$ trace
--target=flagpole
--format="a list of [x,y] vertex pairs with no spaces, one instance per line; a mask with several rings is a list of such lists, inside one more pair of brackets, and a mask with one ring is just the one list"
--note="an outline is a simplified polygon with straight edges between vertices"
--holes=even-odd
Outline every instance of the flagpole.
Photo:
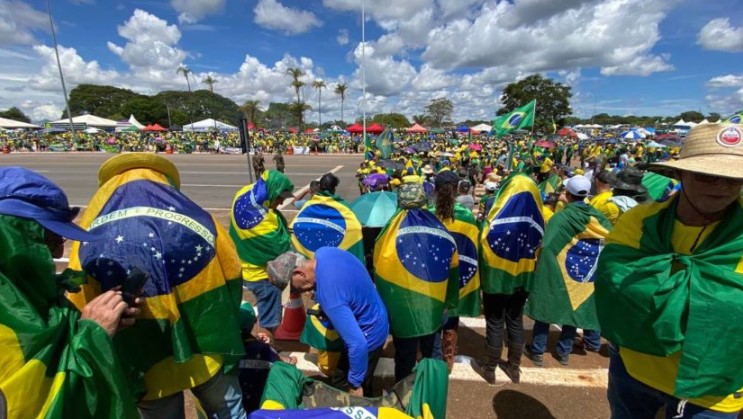
[[[365,0],[361,0],[362,6],[362,49],[361,64],[362,86],[362,137],[366,145],[367,126],[366,121],[366,101],[365,78]],[[365,150],[366,153],[369,150]]]
[[61,84],[62,86],[64,99],[69,120],[73,143],[77,140],[70,108],[64,79],[58,50],[58,45],[54,28],[51,11],[50,0],[47,0],[48,15],[49,17],[51,33],[53,38],[55,52]]
[[536,119],[537,100],[535,98],[534,100],[534,117],[532,120],[531,133],[532,137],[534,133],[534,123]]

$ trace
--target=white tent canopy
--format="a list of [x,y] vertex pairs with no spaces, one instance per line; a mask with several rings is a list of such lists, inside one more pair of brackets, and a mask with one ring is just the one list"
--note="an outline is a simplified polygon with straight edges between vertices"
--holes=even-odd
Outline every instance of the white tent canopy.
[[41,128],[40,126],[23,122],[0,117],[0,128],[9,129],[23,128],[28,129],[37,129]]
[[134,116],[135,115],[131,114],[129,119],[128,120],[129,124],[134,126],[140,130],[144,128],[144,125],[139,122]]
[[185,125],[183,127],[183,131],[207,131],[216,129],[222,131],[229,131],[238,130],[238,128],[223,122],[217,121],[211,118],[209,118],[204,120]]
[[489,132],[493,129],[492,128],[490,125],[484,124],[480,124],[473,127],[471,127],[471,130],[478,132],[482,132],[484,131]]
[[[82,115],[72,118],[73,124],[86,124],[87,126],[101,128],[115,128],[119,125],[116,121],[88,114],[89,115]],[[49,124],[54,125],[64,126],[65,124],[69,125],[69,118],[65,118],[55,121],[53,121]]]

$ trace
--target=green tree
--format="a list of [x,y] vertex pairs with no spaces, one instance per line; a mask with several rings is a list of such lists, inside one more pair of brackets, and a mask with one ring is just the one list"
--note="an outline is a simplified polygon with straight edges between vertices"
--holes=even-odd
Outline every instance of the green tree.
[[[235,125],[237,125],[241,113],[237,104],[231,100],[215,93],[212,93],[207,90],[198,90],[191,93],[180,91],[163,91],[152,97],[164,104],[166,103],[170,104],[171,114],[171,121],[176,124],[181,125],[189,123],[192,118],[196,121],[207,118],[212,118]],[[191,116],[182,121],[179,116],[173,116],[182,114]]]
[[281,129],[285,129],[290,124],[291,124],[294,117],[289,108],[289,104],[283,103],[271,102],[265,114],[266,126],[274,130]]
[[374,116],[371,120],[372,123],[376,122],[381,124],[385,126],[389,126],[393,128],[406,128],[411,125],[407,117],[399,113],[389,113],[385,114],[378,114]]
[[179,74],[183,74],[187,82],[187,86],[190,94],[191,90],[189,75],[193,72],[184,65],[180,65],[175,73]]
[[[77,116],[86,112],[90,114],[106,118],[118,115],[124,115],[127,119],[130,114],[124,114],[121,108],[123,104],[133,98],[146,96],[135,93],[130,90],[104,85],[80,84],[70,92],[69,98],[70,110],[73,116]],[[65,110],[62,117],[66,117],[66,112]]]
[[294,102],[289,105],[289,109],[296,119],[298,129],[300,131],[304,130],[304,125],[303,116],[304,112],[312,109],[310,105],[305,102]]
[[316,80],[312,82],[312,87],[318,90],[318,126],[322,126],[322,118],[321,99],[322,89],[326,87],[326,83],[322,80]]
[[438,98],[433,100],[425,107],[426,115],[432,125],[436,127],[440,127],[446,123],[450,123],[453,112],[453,103],[447,98]]
[[12,107],[4,111],[0,111],[0,117],[9,119],[17,121],[29,123],[31,122],[30,118],[17,107]]
[[337,84],[335,89],[335,93],[340,96],[341,100],[341,121],[343,121],[343,127],[345,127],[344,114],[344,103],[346,98],[347,84],[345,83],[340,83],[338,84]]
[[497,111],[497,115],[505,114],[536,99],[535,131],[551,132],[552,120],[559,125],[564,123],[563,119],[573,113],[569,101],[572,96],[571,87],[567,86],[548,78],[536,74],[527,77],[517,82],[509,84],[504,89],[500,100],[504,106]]
[[682,119],[687,122],[693,122],[697,123],[701,122],[704,118],[704,116],[701,112],[695,111],[687,111],[680,114],[678,118]]
[[168,126],[168,121],[167,108],[163,102],[153,97],[145,96],[140,97],[135,97],[130,99],[121,106],[123,116],[124,115],[136,115],[136,118],[141,122],[145,124],[151,124],[156,123],[162,126]]
[[301,68],[289,68],[286,73],[292,77],[292,81],[290,84],[295,90],[296,96],[296,100],[294,110],[301,113],[298,114],[299,118],[299,122],[298,124],[301,131],[303,119],[303,111],[304,107],[299,105],[301,102],[300,93],[300,89],[306,84],[299,79],[306,74],[304,72]]
[[238,109],[244,114],[245,118],[257,128],[258,126],[257,117],[260,110],[260,102],[257,100],[248,100]]
[[412,120],[413,118],[413,122],[422,125],[426,125],[428,121],[428,120],[426,115],[413,115]]
[[213,89],[213,85],[219,82],[215,79],[210,76],[212,75],[207,75],[207,77],[201,82],[209,86],[209,89],[211,93],[214,93]]
[[719,113],[711,112],[707,118],[709,122],[716,122],[720,121],[721,117],[721,116]]

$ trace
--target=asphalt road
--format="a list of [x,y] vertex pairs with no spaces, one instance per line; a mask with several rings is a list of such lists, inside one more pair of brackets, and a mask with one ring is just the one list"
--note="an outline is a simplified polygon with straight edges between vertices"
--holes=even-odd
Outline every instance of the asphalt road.
[[[181,154],[175,154],[164,156],[173,161],[179,170],[181,177],[181,189],[191,199],[203,207],[209,209],[228,209],[231,205],[235,193],[249,182],[246,155]],[[85,206],[98,187],[97,180],[98,170],[102,163],[114,155],[105,153],[13,153],[8,155],[0,155],[0,166],[12,165],[28,167],[45,175],[60,185],[67,194],[71,205]],[[341,180],[338,193],[350,202],[358,196],[358,190],[354,173],[363,159],[361,155],[329,155],[305,156],[285,156],[286,173],[294,183],[296,192],[332,169]],[[267,154],[266,168],[274,168],[273,163]]]
[[[490,386],[474,373],[468,365],[457,365],[450,381],[446,416],[451,419],[486,418],[531,418],[538,419],[561,418],[582,419],[607,418],[609,413],[605,392],[606,369],[609,364],[605,354],[587,353],[576,349],[568,367],[561,367],[552,356],[545,355],[545,368],[535,367],[526,357],[522,361],[522,383],[518,385],[507,383],[504,375],[498,372],[499,385]],[[183,190],[190,198],[216,215],[223,224],[227,224],[229,208],[236,190],[248,183],[246,156],[194,154],[168,156],[180,170]],[[71,204],[85,206],[97,187],[97,173],[101,163],[113,155],[101,153],[15,153],[8,155],[0,155],[0,166],[11,165],[25,166],[40,172],[57,182],[67,193]],[[324,173],[334,170],[341,180],[338,193],[351,202],[358,194],[354,173],[362,159],[361,155],[323,155],[319,156],[286,156],[287,173],[294,183],[297,192]],[[461,326],[458,354],[475,359],[483,357],[485,344],[483,319],[469,319],[470,324]],[[307,347],[295,342],[277,342],[285,352],[306,353]],[[551,332],[549,348],[553,350],[558,331]],[[388,347],[383,355],[389,364],[393,355],[392,349]],[[297,212],[287,207],[284,214],[291,219]],[[532,322],[525,318],[525,327],[530,331]],[[267,168],[274,167],[269,158]],[[527,342],[531,337],[531,332],[527,330]]]

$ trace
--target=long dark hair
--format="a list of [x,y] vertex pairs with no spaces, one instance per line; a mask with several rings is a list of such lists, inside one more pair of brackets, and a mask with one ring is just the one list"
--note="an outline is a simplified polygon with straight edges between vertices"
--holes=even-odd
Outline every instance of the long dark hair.
[[335,175],[331,173],[327,173],[321,177],[319,183],[319,187],[320,191],[327,191],[331,193],[331,194],[335,194],[336,188],[339,184],[339,178],[335,176]]
[[448,219],[454,219],[454,205],[456,201],[457,189],[457,185],[453,183],[446,183],[438,186],[435,191],[436,195],[435,203],[436,215],[442,222]]

